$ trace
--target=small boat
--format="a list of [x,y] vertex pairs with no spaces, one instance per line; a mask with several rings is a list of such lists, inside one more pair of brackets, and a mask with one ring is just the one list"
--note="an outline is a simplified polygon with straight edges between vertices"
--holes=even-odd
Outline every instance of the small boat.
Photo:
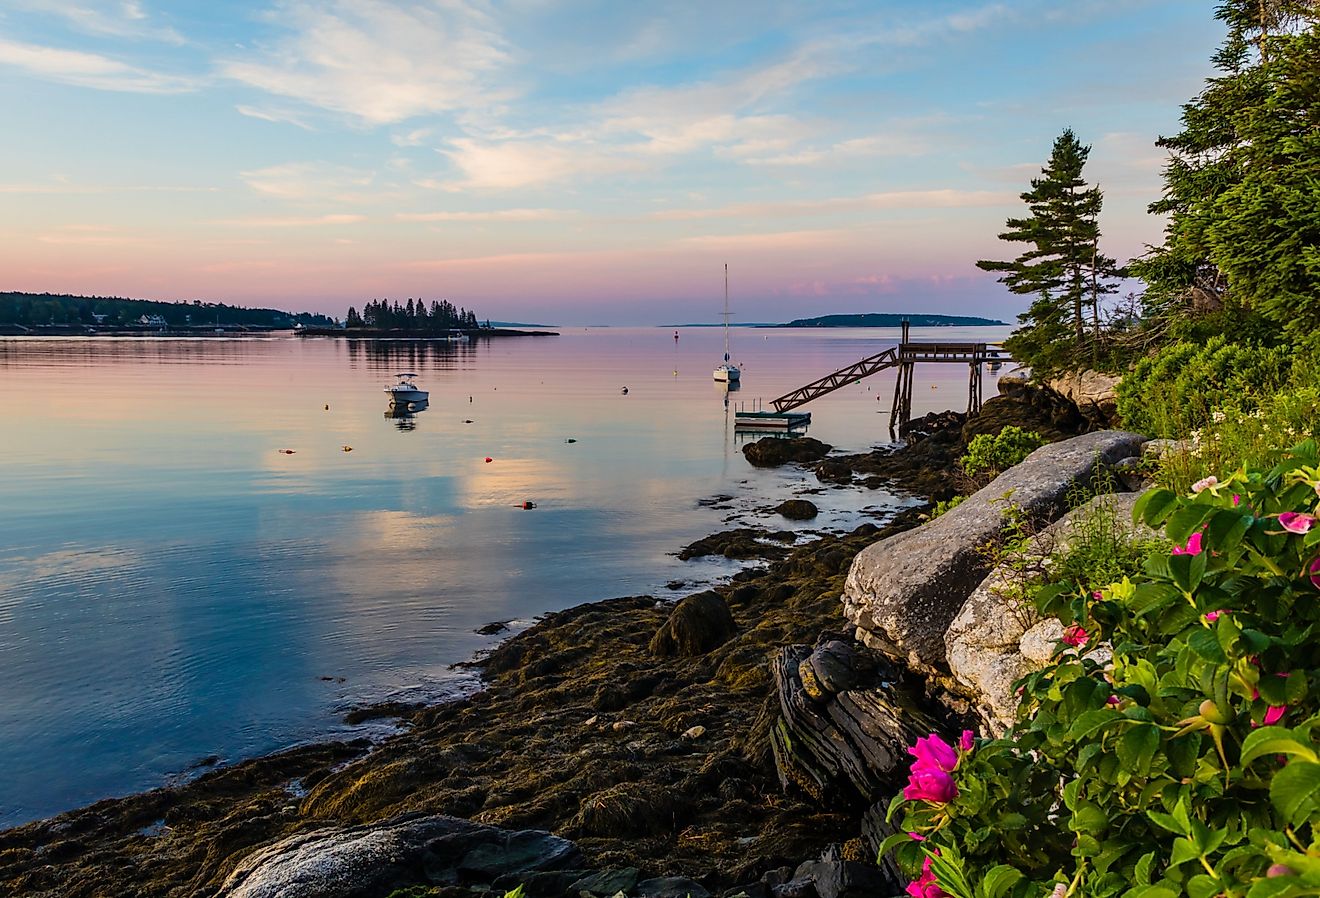
[[384,391],[390,395],[390,403],[394,405],[404,405],[410,403],[426,402],[429,397],[429,393],[418,388],[414,382],[417,375],[413,373],[400,373],[395,375],[398,380],[397,383],[387,386]]
[[730,362],[729,343],[729,324],[730,314],[728,304],[728,271],[725,263],[724,320],[724,350],[723,363],[715,368],[713,372],[714,381],[729,383],[739,382],[740,376],[740,369]]

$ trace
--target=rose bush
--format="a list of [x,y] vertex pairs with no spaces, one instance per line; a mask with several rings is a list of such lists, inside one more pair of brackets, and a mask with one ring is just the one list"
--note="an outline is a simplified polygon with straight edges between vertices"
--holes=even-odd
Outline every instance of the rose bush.
[[891,818],[902,816],[901,832],[884,843],[917,878],[908,893],[926,898],[1010,898],[1079,896],[1286,898],[1320,894],[1320,530],[1320,463],[1315,442],[1306,442],[1270,471],[1239,469],[1183,496],[1157,488],[1141,497],[1136,516],[1165,531],[1176,550],[1149,559],[1140,575],[1111,583],[1050,582],[1035,597],[1040,612],[1061,618],[1069,634],[1049,666],[1023,679],[1019,721],[1007,737],[952,747],[932,736],[918,744],[910,786],[891,803]]

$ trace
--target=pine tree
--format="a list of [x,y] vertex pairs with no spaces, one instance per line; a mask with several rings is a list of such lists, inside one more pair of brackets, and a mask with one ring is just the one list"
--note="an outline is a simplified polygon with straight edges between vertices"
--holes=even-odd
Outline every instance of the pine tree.
[[1262,326],[1304,333],[1320,324],[1320,226],[1316,127],[1320,117],[1320,44],[1316,35],[1320,6],[1313,0],[1228,0],[1219,5],[1215,16],[1227,25],[1227,35],[1212,60],[1218,72],[1199,95],[1183,107],[1181,132],[1156,143],[1170,152],[1163,197],[1148,208],[1153,213],[1168,216],[1164,243],[1133,263],[1133,272],[1147,283],[1144,305],[1148,316],[1187,330],[1186,322],[1213,312],[1205,332],[1231,329],[1239,336]]
[[1027,191],[1020,195],[1031,213],[1025,218],[1008,218],[1001,241],[1029,244],[1028,248],[1014,261],[977,261],[979,269],[1002,273],[1000,280],[1012,293],[1036,297],[1027,311],[1019,316],[1020,326],[1005,344],[1014,357],[1043,374],[1075,366],[1082,362],[1088,316],[1097,341],[1092,350],[1097,351],[1100,326],[1100,297],[1116,290],[1114,280],[1125,274],[1113,259],[1100,254],[1098,220],[1104,198],[1099,186],[1088,186],[1082,175],[1091,147],[1082,145],[1070,128],[1055,140],[1049,161]]

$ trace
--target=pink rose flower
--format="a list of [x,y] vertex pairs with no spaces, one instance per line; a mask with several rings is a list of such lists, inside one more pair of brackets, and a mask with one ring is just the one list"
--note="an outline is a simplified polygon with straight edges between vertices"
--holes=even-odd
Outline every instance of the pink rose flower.
[[1262,720],[1262,724],[1266,726],[1270,726],[1275,724],[1284,717],[1287,709],[1286,706],[1269,706]]
[[921,877],[907,886],[907,894],[913,898],[949,898],[948,894],[941,889],[931,868],[931,859],[927,856],[924,861]]
[[1066,644],[1073,647],[1079,647],[1085,645],[1089,638],[1086,630],[1078,625],[1074,624],[1065,629],[1062,640]]
[[1106,704],[1110,706],[1117,706],[1121,703],[1121,699],[1115,694],[1109,696],[1106,700]]
[[1212,475],[1198,481],[1192,485],[1192,492],[1197,495],[1204,490],[1216,486],[1218,483],[1217,477]]
[[1312,515],[1295,512],[1285,512],[1278,515],[1279,524],[1287,531],[1296,534],[1304,534],[1308,532],[1318,519]]
[[960,741],[960,750],[965,753],[972,751],[975,745],[975,733],[971,730],[965,730],[961,732]]
[[1171,554],[1176,555],[1199,555],[1203,551],[1202,544],[1202,534],[1198,532],[1191,535],[1185,546],[1175,546],[1172,550]]
[[1232,504],[1236,507],[1240,505],[1240,494],[1232,494]]
[[1225,615],[1229,613],[1228,609],[1220,609],[1218,610],[1210,611],[1203,615],[1203,619],[1208,623],[1214,624],[1220,616]]
[[915,745],[907,750],[916,758],[912,765],[912,771],[929,770],[950,773],[957,767],[958,755],[954,748],[946,743],[937,735],[932,734],[918,739]]
[[1308,568],[1309,577],[1310,581],[1315,588],[1320,589],[1320,556],[1319,556],[1311,562]]
[[958,795],[958,789],[951,775],[941,770],[914,768],[910,774],[909,781],[903,792],[904,798],[910,801],[919,800],[942,804],[952,801]]

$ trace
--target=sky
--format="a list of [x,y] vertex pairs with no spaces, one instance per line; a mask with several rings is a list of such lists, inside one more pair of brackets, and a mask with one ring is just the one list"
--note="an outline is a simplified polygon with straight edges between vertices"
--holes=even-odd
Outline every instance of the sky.
[[1102,251],[1124,260],[1159,242],[1163,223],[1144,209],[1161,192],[1158,135],[1177,132],[1180,105],[1199,92],[1221,32],[1205,0],[1013,0],[1009,2],[730,0],[262,0],[237,2],[138,0],[0,0],[0,289],[235,303],[342,314],[369,299],[447,299],[485,318],[565,324],[656,324],[719,320],[727,262],[734,320],[765,322],[846,312],[932,312],[1009,319],[1026,305],[973,265],[978,258],[1013,258],[1021,248],[995,239],[1061,131],[1070,126],[1092,150],[1085,175],[1105,191]]

